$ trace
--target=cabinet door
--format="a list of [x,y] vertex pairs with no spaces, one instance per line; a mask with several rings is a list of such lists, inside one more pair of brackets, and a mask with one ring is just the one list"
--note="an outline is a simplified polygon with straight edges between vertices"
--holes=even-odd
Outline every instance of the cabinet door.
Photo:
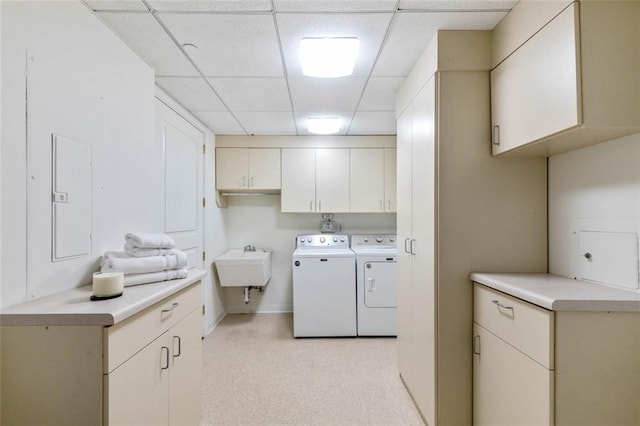
[[316,198],[317,204],[316,211],[321,212],[350,212],[349,165],[349,149],[316,149]]
[[282,175],[281,208],[282,212],[315,212],[315,200],[316,184],[315,180],[316,170],[316,153],[314,149],[282,149]]
[[249,149],[249,156],[248,160],[249,166],[249,178],[248,185],[250,190],[279,190],[281,187],[281,166],[280,149],[274,148],[268,149]]
[[105,377],[105,424],[114,425],[148,424],[158,425],[169,424],[167,404],[169,392],[170,342],[166,333],[152,342],[131,358]]
[[577,4],[573,4],[559,15],[537,33],[491,72],[491,85],[493,140],[493,155],[499,154],[578,125],[582,122],[578,57],[579,48]]
[[436,227],[435,218],[436,207],[435,202],[435,173],[436,77],[434,76],[425,85],[413,101],[412,150],[412,178],[411,193],[412,237],[414,241],[411,247],[413,261],[412,280],[412,319],[413,335],[415,343],[413,347],[415,383],[412,393],[428,424],[436,424],[435,402],[436,398],[436,338],[435,307],[437,306],[435,287],[435,231]]
[[350,149],[350,212],[383,212],[385,207],[384,204],[384,149]]
[[397,171],[397,150],[392,148],[384,149],[384,186],[385,212],[396,212],[396,193]]
[[202,315],[199,309],[193,312],[169,330],[168,334],[171,339],[171,350],[169,396],[169,425],[200,425],[202,405],[202,347],[201,324]]
[[398,327],[397,331],[398,357],[398,369],[409,390],[413,388],[415,378],[413,374],[413,353],[412,299],[412,257],[408,250],[408,244],[412,236],[411,196],[412,174],[412,105],[409,105],[405,111],[399,116],[397,124],[397,151],[398,163],[397,190],[398,196],[397,219],[398,259],[397,302]]
[[244,190],[248,189],[249,179],[248,173],[249,161],[249,148],[218,148],[216,151],[216,181],[218,190]]
[[474,323],[473,394],[473,424],[477,426],[488,425],[553,425],[553,372],[547,369],[482,327]]

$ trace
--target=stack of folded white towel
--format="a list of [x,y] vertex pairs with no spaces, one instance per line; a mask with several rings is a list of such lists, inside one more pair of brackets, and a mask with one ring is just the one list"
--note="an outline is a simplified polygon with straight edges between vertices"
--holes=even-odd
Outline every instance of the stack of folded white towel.
[[183,278],[187,277],[188,273],[187,266],[187,258],[184,252],[175,248],[175,243],[171,237],[165,234],[153,233],[128,233],[125,238],[124,252],[109,251],[103,255],[101,272],[124,272],[124,286],[132,286],[147,283]]

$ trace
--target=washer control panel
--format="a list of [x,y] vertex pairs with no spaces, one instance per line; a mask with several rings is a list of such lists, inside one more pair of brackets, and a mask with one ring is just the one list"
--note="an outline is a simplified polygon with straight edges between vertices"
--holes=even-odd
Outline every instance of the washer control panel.
[[367,248],[371,247],[392,248],[397,248],[396,235],[394,234],[364,234],[360,235],[351,235],[351,247],[358,247]]
[[298,235],[296,238],[296,248],[313,247],[320,247],[343,248],[349,248],[349,239],[348,235],[340,234],[311,234],[307,235]]

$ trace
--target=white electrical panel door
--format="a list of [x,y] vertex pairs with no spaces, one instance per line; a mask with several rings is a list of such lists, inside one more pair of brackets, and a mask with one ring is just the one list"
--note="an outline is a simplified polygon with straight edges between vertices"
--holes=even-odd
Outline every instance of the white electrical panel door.
[[631,289],[636,289],[640,288],[638,275],[639,271],[638,239],[636,233],[579,231],[580,262],[580,279]]
[[92,215],[91,202],[92,198],[91,183],[91,146],[83,143],[74,141],[54,134],[52,142],[53,146],[52,164],[52,216],[52,261],[58,261],[88,255],[91,251],[91,219]]

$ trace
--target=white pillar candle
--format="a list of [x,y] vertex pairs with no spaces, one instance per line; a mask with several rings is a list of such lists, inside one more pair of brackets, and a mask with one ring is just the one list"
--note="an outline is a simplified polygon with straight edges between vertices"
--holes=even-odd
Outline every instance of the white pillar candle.
[[97,272],[93,274],[93,295],[97,297],[107,297],[119,294],[123,292],[124,283],[123,272]]

